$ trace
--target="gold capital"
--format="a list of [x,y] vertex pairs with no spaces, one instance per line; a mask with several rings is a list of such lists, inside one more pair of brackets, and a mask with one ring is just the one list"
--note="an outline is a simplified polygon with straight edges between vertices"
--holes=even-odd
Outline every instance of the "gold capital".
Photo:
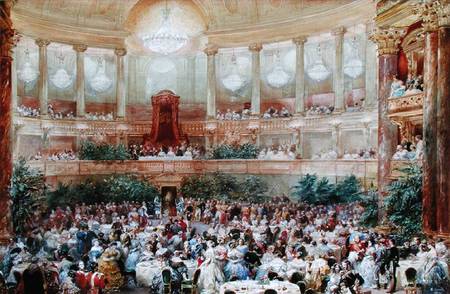
[[36,45],[38,45],[40,47],[45,47],[49,45],[50,43],[50,41],[43,39],[36,39],[35,41]]
[[300,36],[299,36],[295,38],[292,40],[295,45],[303,45],[307,40],[307,36],[302,36],[304,35]]
[[81,44],[75,44],[74,46],[73,44],[73,49],[77,52],[85,52],[87,49],[87,45]]
[[437,0],[433,2],[433,6],[438,15],[438,23],[439,27],[449,27],[450,25],[450,2],[447,0]]
[[399,49],[399,45],[402,39],[406,32],[406,30],[401,28],[387,27],[389,28],[378,28],[371,34],[370,39],[378,45],[378,55],[394,55],[398,53]]
[[218,52],[218,50],[217,46],[216,46],[212,44],[207,44],[207,46],[204,50],[204,53],[208,56],[213,56],[217,54]]
[[114,51],[115,55],[119,56],[123,56],[127,54],[127,52],[125,48],[116,48]]
[[438,17],[437,12],[435,8],[435,4],[431,2],[422,2],[414,5],[413,12],[421,18],[423,27],[426,32],[436,31],[438,27]]
[[346,32],[346,28],[344,27],[339,27],[337,28],[332,31],[332,35],[337,36],[343,36]]
[[262,50],[262,44],[260,43],[254,43],[250,45],[249,46],[249,50],[253,52],[258,52]]

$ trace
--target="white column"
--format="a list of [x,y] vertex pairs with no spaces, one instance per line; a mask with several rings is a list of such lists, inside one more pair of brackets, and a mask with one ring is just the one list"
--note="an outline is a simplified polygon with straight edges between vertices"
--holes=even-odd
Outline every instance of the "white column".
[[343,60],[343,44],[345,31],[346,31],[344,27],[339,27],[332,32],[335,37],[335,64],[333,74],[333,81],[334,81],[333,85],[335,97],[335,111],[345,111],[344,87],[344,83]]
[[303,113],[305,110],[305,82],[304,59],[304,45],[307,39],[307,36],[300,36],[292,40],[296,46],[296,70],[295,81],[296,79],[295,88],[295,113]]
[[370,23],[366,25],[366,31],[365,64],[365,100],[364,105],[369,108],[376,106],[376,98],[378,86],[377,69],[377,47],[375,43],[368,37],[372,31],[372,27]]
[[259,43],[256,43],[249,46],[249,50],[251,51],[252,55],[252,86],[251,107],[251,111],[252,115],[258,116],[260,113],[260,106],[261,102],[260,91],[261,86],[260,75],[260,52],[263,46]]
[[126,49],[122,48],[115,48],[114,52],[116,56],[116,64],[117,68],[116,72],[117,76],[116,81],[116,117],[121,119],[125,118],[126,114],[126,92],[125,69],[125,61]]
[[87,49],[86,45],[78,44],[73,46],[73,48],[76,52],[76,85],[75,89],[76,95],[76,114],[79,118],[85,116],[85,88],[84,65],[84,53]]
[[195,56],[191,57],[188,57],[187,62],[187,71],[189,74],[190,78],[188,82],[188,92],[189,98],[192,103],[195,103],[196,101],[195,90],[196,81],[195,68]]
[[12,89],[11,90],[11,95],[12,103],[11,105],[12,111],[14,114],[17,110],[18,105],[17,86],[17,49],[15,48],[12,53],[12,58],[13,58],[11,70],[11,85]]
[[40,114],[46,116],[48,111],[48,77],[47,54],[47,47],[50,43],[48,40],[38,39],[34,42],[39,46],[39,74],[40,72],[38,83],[38,96],[40,103]]
[[332,146],[337,153],[339,158],[342,154],[341,149],[341,134],[340,123],[336,123],[332,125]]
[[215,68],[216,66],[215,57],[218,52],[217,47],[209,45],[204,51],[207,56],[207,119],[214,119],[216,112],[216,72]]

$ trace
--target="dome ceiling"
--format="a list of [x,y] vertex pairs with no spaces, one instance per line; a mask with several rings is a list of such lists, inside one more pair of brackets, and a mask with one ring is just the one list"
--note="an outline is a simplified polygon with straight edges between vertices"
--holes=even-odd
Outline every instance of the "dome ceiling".
[[[353,0],[248,0],[244,1],[236,0],[192,0],[205,15],[209,30],[225,30],[231,28],[235,28],[289,20],[329,10],[351,2]],[[50,21],[72,25],[87,26],[91,28],[114,30],[123,30],[129,14],[133,7],[144,2],[151,4],[165,1],[147,0],[83,0],[79,1],[67,0],[22,0],[17,3],[13,10],[21,14],[33,16]]]

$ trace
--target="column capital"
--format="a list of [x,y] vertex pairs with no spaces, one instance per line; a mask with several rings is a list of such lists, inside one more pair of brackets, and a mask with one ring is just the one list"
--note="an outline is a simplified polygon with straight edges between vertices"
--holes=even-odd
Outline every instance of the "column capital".
[[438,16],[438,23],[439,27],[450,27],[450,2],[446,0],[437,0],[433,2],[433,6]]
[[301,45],[303,45],[307,40],[307,36],[303,35],[299,36],[298,36],[292,39],[293,43],[298,46]]
[[406,31],[405,29],[392,27],[386,28],[378,28],[374,30],[374,32],[370,35],[370,39],[378,45],[378,55],[394,55],[398,53],[399,49],[399,45],[403,36],[405,35]]
[[260,43],[254,43],[249,45],[249,50],[252,52],[260,52],[262,49],[262,44]]
[[114,54],[117,56],[121,57],[126,55],[127,54],[127,50],[124,48],[115,48],[114,50]]
[[73,47],[74,51],[79,52],[81,53],[86,51],[87,49],[87,45],[81,44],[74,44]]
[[36,45],[38,45],[40,47],[47,47],[50,43],[50,41],[49,40],[41,39],[36,39],[35,41]]
[[332,35],[335,36],[343,36],[346,32],[347,31],[345,27],[337,27],[339,28],[334,28],[336,29],[332,30]]
[[419,16],[419,17],[422,21],[422,26],[426,32],[436,31],[438,27],[438,18],[437,11],[436,11],[434,3],[430,2],[422,2],[414,5],[413,9],[413,13]]
[[204,53],[208,56],[213,56],[217,54],[218,52],[218,47],[212,44],[207,44],[207,46],[204,50]]

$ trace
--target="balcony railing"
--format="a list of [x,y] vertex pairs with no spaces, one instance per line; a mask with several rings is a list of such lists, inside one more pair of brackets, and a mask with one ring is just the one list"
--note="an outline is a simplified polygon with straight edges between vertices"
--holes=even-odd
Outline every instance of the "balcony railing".
[[389,114],[394,114],[398,115],[400,113],[405,113],[418,112],[422,113],[423,101],[424,93],[417,93],[419,94],[407,95],[399,97],[392,97],[388,99],[388,106]]

